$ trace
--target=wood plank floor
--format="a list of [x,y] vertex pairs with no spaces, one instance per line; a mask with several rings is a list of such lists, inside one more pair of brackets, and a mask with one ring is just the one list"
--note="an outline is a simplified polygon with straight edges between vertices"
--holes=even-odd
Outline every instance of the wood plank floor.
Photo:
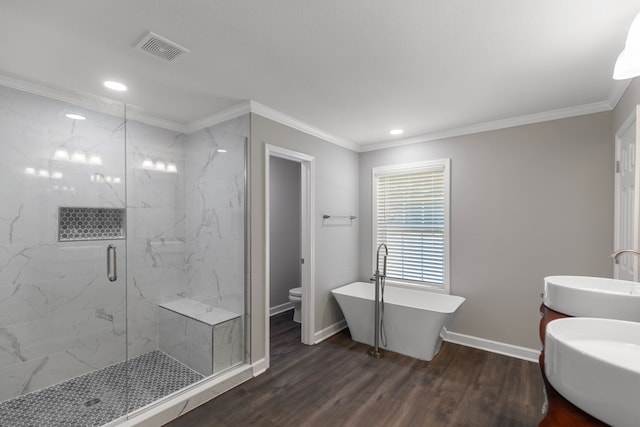
[[300,326],[291,320],[291,311],[271,318],[271,368],[265,373],[237,387],[168,424],[172,427],[307,426],[491,426],[536,426],[542,417],[543,387],[538,364],[445,342],[440,352],[430,363],[386,351],[384,358],[377,360],[366,356],[367,346],[351,341],[348,329],[313,347],[300,344]]

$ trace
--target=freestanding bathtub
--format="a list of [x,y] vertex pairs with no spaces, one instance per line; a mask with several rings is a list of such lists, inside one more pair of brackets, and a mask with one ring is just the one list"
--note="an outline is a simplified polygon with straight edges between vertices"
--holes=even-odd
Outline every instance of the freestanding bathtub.
[[[384,327],[386,331],[387,345],[383,348],[422,360],[429,361],[436,355],[441,346],[443,329],[450,324],[457,310],[466,299],[462,297],[397,287],[386,285],[384,295]],[[353,340],[370,345],[374,344],[374,299],[375,285],[371,283],[355,282],[332,290],[344,315]]]

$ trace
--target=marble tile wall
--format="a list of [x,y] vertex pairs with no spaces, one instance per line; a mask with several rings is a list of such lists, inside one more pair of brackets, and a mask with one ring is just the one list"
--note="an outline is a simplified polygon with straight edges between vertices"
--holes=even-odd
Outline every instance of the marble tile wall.
[[[182,134],[129,120],[127,124],[127,222],[128,250],[127,256],[128,303],[129,307],[128,328],[129,357],[135,357],[158,348],[159,304],[179,298],[186,292],[187,272],[185,252],[186,225],[185,196],[185,166],[184,157],[186,137]],[[144,161],[151,161],[154,166],[159,161],[176,165],[176,173],[157,170],[146,165]]]
[[[127,123],[128,166],[128,254],[129,353],[132,358],[159,347],[159,304],[187,297],[238,314],[244,314],[244,152],[249,130],[249,115],[187,135],[183,135],[131,121]],[[144,160],[171,162],[177,166],[177,173],[160,172],[142,167]],[[226,153],[217,152],[219,148],[226,149]]]
[[[219,308],[240,314],[244,313],[244,167],[245,141],[249,138],[250,126],[250,115],[240,117],[189,135],[185,153],[186,169],[186,207],[187,211],[186,232],[186,249],[188,269],[187,296]],[[220,153],[219,148],[227,151]]]
[[[122,360],[126,356],[125,327],[125,281],[109,282],[106,276],[106,244],[117,244],[119,265],[125,265],[125,240],[78,242],[58,242],[57,214],[60,206],[125,208],[124,118],[95,112],[60,102],[0,86],[0,218],[0,400],[5,400]],[[55,159],[54,154],[61,147],[69,153],[80,152],[101,157],[101,165]],[[75,121],[64,117],[66,113],[83,114],[87,120]]]
[[[0,400],[4,400],[125,360],[127,347],[131,358],[158,348],[159,304],[187,297],[240,314],[244,313],[244,150],[249,131],[249,115],[189,135],[185,135],[132,121],[125,123],[125,119],[0,86],[0,306]],[[57,242],[58,206],[126,208],[127,240],[71,242]],[[55,160],[54,155],[59,148],[100,156],[101,164]],[[106,275],[106,246],[112,242],[118,249],[119,281],[109,282]],[[163,172],[143,166],[145,160],[175,164],[177,173]],[[73,121],[64,116],[70,112],[87,116],[85,121]],[[228,153],[218,153],[217,148],[226,148]]]
[[241,362],[243,358],[242,339],[242,322],[239,314],[212,307],[194,300],[186,299],[180,299],[160,306],[160,322],[159,337],[160,349],[204,376],[208,376],[225,370]]
[[231,320],[215,325],[213,331],[213,373],[216,374],[240,363],[244,360],[244,346],[243,323],[241,317],[237,317]]

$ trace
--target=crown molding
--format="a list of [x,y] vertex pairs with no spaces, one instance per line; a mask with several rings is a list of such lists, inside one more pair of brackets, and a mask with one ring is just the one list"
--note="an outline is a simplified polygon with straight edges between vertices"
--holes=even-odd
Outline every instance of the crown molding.
[[613,110],[621,99],[632,80],[616,81],[608,99],[604,101],[572,107],[493,121],[400,139],[371,143],[359,144],[334,136],[306,123],[252,100],[241,102],[226,109],[207,117],[185,124],[155,117],[144,113],[142,108],[122,102],[88,93],[57,89],[43,83],[32,82],[0,74],[0,85],[117,116],[122,116],[124,103],[126,106],[126,118],[180,133],[189,134],[251,112],[323,140],[356,152],[365,152],[406,145],[502,129],[536,123]]
[[186,125],[146,114],[139,111],[138,107],[126,103],[126,119],[136,121],[149,125],[180,133],[188,133],[188,125]]
[[88,93],[82,93],[54,88],[43,83],[38,83],[15,78],[0,74],[0,85],[56,100],[76,105],[96,111],[116,116],[123,116],[123,105],[126,105],[126,117],[129,119],[176,132],[189,134],[251,112],[332,143],[359,152],[359,146],[350,142],[331,135],[303,122],[254,101],[244,101],[212,115],[186,124],[179,123],[155,117],[144,113],[140,107],[122,102]]
[[613,110],[608,101],[602,101],[594,103],[526,115],[493,121],[437,132],[425,134],[413,137],[389,141],[360,145],[360,152],[365,152],[406,145],[423,142],[433,141],[448,138],[484,132],[503,129],[525,125],[561,119]]
[[189,123],[186,127],[186,133],[192,133],[208,127],[216,125],[225,121],[233,119],[249,113],[251,112],[251,101],[243,101],[226,109],[207,117]]
[[631,78],[627,80],[621,80],[623,81],[615,80],[614,82],[614,86],[607,100],[611,108],[614,109],[626,91],[632,80]]
[[95,110],[113,115],[123,115],[123,103],[106,98],[86,93],[74,92],[54,88],[45,84],[36,82],[23,80],[0,74],[0,85],[63,102],[69,103],[90,109]]
[[297,130],[316,137],[323,140],[353,151],[359,152],[361,147],[358,144],[336,137],[310,125],[271,108],[253,101],[249,101],[251,108],[251,112]]
[[0,74],[0,85],[63,102],[72,104],[96,111],[120,117],[124,114],[124,105],[126,105],[126,118],[170,130],[184,133],[186,127],[182,124],[148,115],[142,112],[140,108],[123,102],[92,94],[76,91],[64,90],[52,87],[43,83],[19,79]]

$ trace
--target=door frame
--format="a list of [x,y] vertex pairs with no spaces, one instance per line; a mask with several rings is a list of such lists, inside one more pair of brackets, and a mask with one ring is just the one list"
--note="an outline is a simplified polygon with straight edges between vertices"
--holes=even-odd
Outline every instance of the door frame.
[[[640,111],[640,104],[634,108],[634,109],[615,132],[614,174],[614,251],[621,249],[633,249],[638,250],[640,247],[640,151],[638,146],[639,138],[639,129],[637,123],[637,118]],[[631,248],[622,248],[619,239],[621,225],[619,220],[621,203],[620,196],[620,176],[617,172],[617,163],[620,159],[622,137],[633,125],[635,128],[635,138],[636,144],[635,159],[634,198],[632,218],[633,216],[633,235],[632,240],[633,244]],[[633,280],[637,282],[639,277],[638,270],[639,263],[637,256],[633,256]],[[613,277],[618,279],[619,271],[619,264],[613,263]]]
[[266,344],[265,355],[268,365],[269,361],[270,339],[270,242],[270,157],[277,157],[301,164],[301,250],[304,263],[301,268],[302,290],[302,310],[301,343],[309,345],[315,344],[315,228],[313,216],[315,209],[315,158],[310,155],[270,144],[265,144],[265,302],[265,340]]

